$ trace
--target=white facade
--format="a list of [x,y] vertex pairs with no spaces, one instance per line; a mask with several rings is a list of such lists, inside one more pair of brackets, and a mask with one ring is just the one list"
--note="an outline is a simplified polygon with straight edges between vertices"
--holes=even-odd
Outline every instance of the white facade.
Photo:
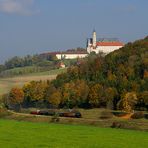
[[87,48],[88,53],[95,52],[96,52],[97,55],[99,52],[102,52],[106,54],[107,54],[114,51],[123,47],[124,46],[97,46],[95,49],[91,47],[87,47]]
[[97,36],[95,30],[93,33],[93,37],[89,39],[88,38],[87,45],[87,51],[90,55],[91,52],[95,52],[97,54],[100,52],[102,52],[106,54],[107,54],[114,51],[115,50],[122,48],[124,45],[124,44],[120,42],[116,39],[99,39],[101,40],[97,41]]
[[66,59],[70,59],[83,58],[89,55],[86,53],[57,53],[56,56],[58,59],[64,59],[62,58]]

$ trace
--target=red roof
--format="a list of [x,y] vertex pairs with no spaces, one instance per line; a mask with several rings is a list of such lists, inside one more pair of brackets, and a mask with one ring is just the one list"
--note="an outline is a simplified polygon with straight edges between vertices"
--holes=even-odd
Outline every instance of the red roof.
[[99,46],[123,46],[125,45],[121,42],[116,42],[118,41],[114,42],[97,42],[96,45]]

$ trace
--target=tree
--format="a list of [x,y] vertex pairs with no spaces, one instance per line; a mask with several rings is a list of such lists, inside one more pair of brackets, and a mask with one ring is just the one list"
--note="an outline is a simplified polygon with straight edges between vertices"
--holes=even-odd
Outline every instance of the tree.
[[23,102],[24,98],[24,93],[22,89],[17,87],[13,88],[12,88],[9,94],[10,103],[15,104],[19,104],[21,110],[21,103]]
[[79,70],[77,66],[71,66],[71,67],[67,69],[67,73],[69,74],[69,78],[70,80],[74,80],[79,78]]
[[115,88],[110,87],[105,90],[105,95],[107,106],[107,108],[112,109],[114,108],[114,103],[113,105],[115,97],[117,96],[117,92],[116,88]]
[[133,111],[136,104],[138,100],[137,96],[135,92],[127,92],[121,100],[120,100],[118,105],[119,109],[121,109],[127,112],[129,112]]
[[75,86],[74,82],[69,82],[71,83],[67,83],[63,85],[62,90],[62,104],[68,108],[72,108],[77,105],[77,99],[76,95]]
[[29,83],[24,85],[23,89],[25,96],[26,99],[32,101],[36,103],[36,106],[38,101],[43,101],[45,96],[45,91],[47,87],[47,83],[45,82],[39,81],[35,82],[37,81],[32,81]]
[[58,107],[61,102],[61,96],[62,98],[61,93],[59,90],[57,90],[51,94],[48,99],[49,103],[57,107]]
[[97,107],[101,105],[104,101],[103,98],[104,100],[103,95],[104,95],[104,91],[102,85],[98,84],[95,84],[90,87],[89,96],[88,95],[89,102],[93,107]]
[[148,91],[145,91],[142,93],[142,97],[146,106],[148,106]]
[[77,98],[77,102],[79,106],[84,107],[85,105],[85,108],[87,104],[88,106],[88,98],[87,100],[89,92],[89,88],[86,82],[87,81],[82,80],[78,80],[76,81],[75,82],[75,94],[76,92],[75,97]]
[[143,105],[141,106],[148,109],[148,91],[144,91],[140,93],[139,96],[139,102],[138,100],[139,105]]

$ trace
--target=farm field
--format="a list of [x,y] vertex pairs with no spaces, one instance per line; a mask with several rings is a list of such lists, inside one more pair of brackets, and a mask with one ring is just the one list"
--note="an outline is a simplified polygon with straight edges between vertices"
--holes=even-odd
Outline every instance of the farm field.
[[1,95],[8,92],[12,87],[17,86],[21,86],[26,83],[30,81],[36,80],[34,81],[44,80],[48,80],[55,79],[57,75],[58,74],[59,74],[65,71],[67,69],[55,69],[57,70],[53,70],[45,72],[34,73],[26,75],[11,77],[13,78],[0,78],[0,95]]
[[107,128],[101,128],[89,126],[71,125],[58,124],[46,123],[36,123],[20,121],[6,120],[0,120],[0,147],[11,147],[9,148],[18,147],[41,147],[62,148],[79,148],[83,147],[90,148],[143,148],[148,146],[148,134],[147,132],[143,132],[128,130],[115,129]]

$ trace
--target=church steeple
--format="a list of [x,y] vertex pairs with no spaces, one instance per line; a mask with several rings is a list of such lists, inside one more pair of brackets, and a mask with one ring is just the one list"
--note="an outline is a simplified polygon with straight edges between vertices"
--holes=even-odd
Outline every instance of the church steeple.
[[95,28],[93,31],[93,47],[96,47],[96,41],[97,43],[96,39],[97,40]]

